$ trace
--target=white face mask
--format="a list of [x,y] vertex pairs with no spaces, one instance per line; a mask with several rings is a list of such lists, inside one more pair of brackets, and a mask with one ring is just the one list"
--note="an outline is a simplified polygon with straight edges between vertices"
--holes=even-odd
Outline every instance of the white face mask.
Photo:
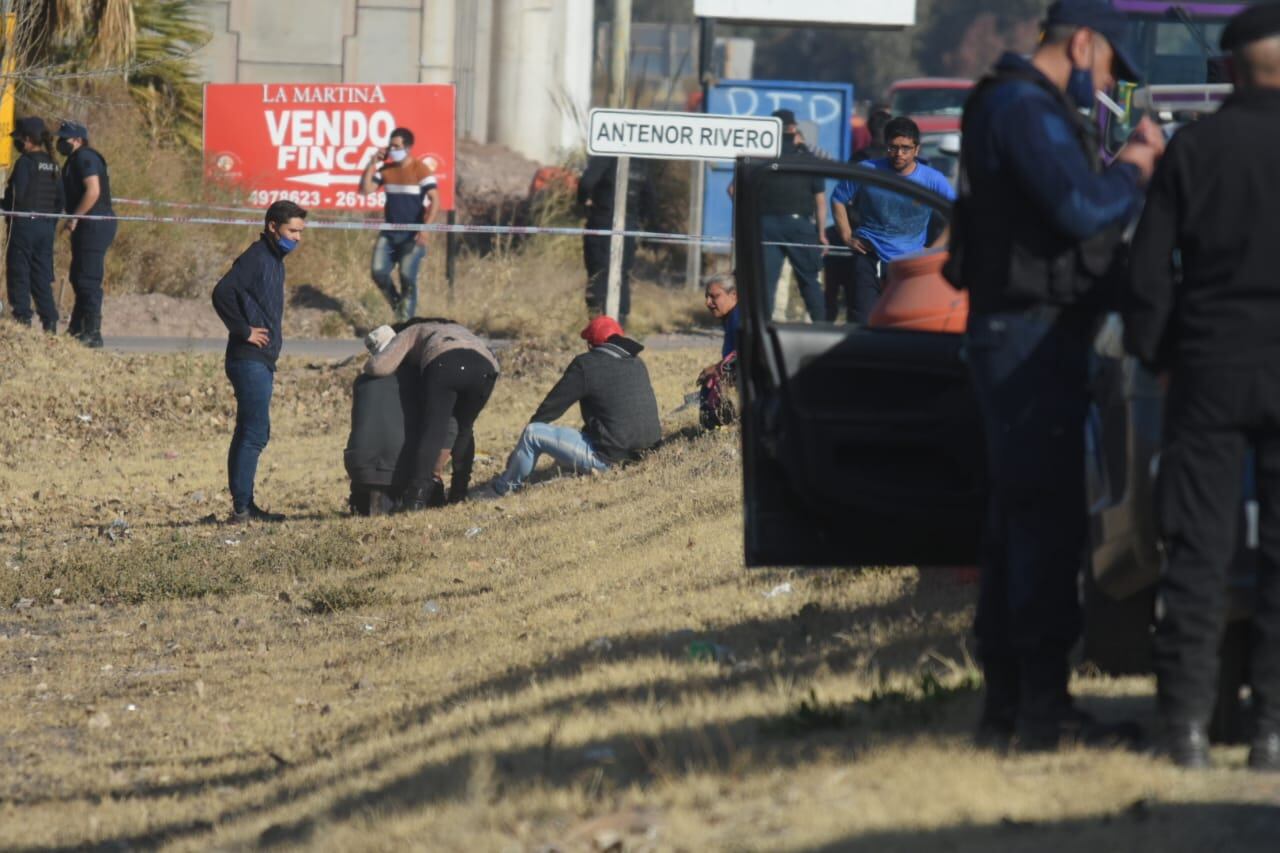
[[406,158],[408,154],[407,150],[402,148],[403,149],[389,149],[387,158],[396,163],[401,162]]

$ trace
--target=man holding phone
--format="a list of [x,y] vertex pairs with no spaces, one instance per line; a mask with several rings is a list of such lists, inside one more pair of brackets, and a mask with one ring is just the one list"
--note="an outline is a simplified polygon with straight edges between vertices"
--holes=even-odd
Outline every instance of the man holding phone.
[[[411,130],[402,127],[393,130],[387,147],[379,150],[366,166],[361,179],[360,191],[368,195],[380,187],[386,192],[385,221],[392,225],[433,224],[439,206],[437,182],[431,164],[411,156],[414,135]],[[426,254],[428,231],[384,230],[379,233],[372,255],[371,274],[375,283],[387,299],[398,321],[410,320],[417,312],[417,280],[419,268]],[[399,269],[399,289],[392,280],[392,268]]]

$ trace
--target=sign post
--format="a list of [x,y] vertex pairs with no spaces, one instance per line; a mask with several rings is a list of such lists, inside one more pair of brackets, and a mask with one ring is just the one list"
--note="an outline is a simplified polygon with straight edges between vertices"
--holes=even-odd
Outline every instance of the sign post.
[[709,115],[700,113],[606,109],[593,109],[589,117],[588,153],[594,156],[612,156],[618,159],[612,229],[609,287],[605,311],[616,318],[619,305],[623,239],[626,221],[625,209],[630,157],[695,161],[700,169],[704,161],[732,160],[741,155],[770,159],[780,156],[782,143],[782,122],[775,117]]

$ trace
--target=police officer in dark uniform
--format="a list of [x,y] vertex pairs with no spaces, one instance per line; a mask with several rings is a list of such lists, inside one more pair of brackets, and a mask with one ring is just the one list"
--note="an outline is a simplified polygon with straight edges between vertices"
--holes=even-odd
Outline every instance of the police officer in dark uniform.
[[[69,277],[75,294],[75,304],[67,331],[91,348],[102,347],[101,328],[105,255],[116,235],[117,224],[114,220],[72,220],[65,225],[71,234],[72,259]],[[66,157],[63,176],[66,199],[66,212],[77,215],[113,216],[109,175],[104,157],[88,145],[88,132],[84,125],[74,122],[62,122],[58,132],[57,151]]]
[[[586,228],[592,230],[612,230],[617,162],[615,157],[591,156],[578,184],[578,201],[586,210]],[[589,315],[601,315],[606,309],[611,240],[609,236],[587,235],[583,237],[584,261],[587,275],[586,302]],[[645,160],[633,159],[630,163],[628,178],[626,229],[630,231],[639,230],[641,223],[652,221],[657,211],[656,195]],[[630,280],[636,252],[636,239],[628,236],[624,241],[621,289],[618,321],[625,327],[630,310]]]
[[[31,299],[34,294],[37,312],[44,330],[51,333],[57,332],[58,312],[52,286],[54,277],[53,256],[57,220],[52,218],[22,217],[6,217],[9,224],[9,239],[6,257],[8,295],[14,319],[29,326],[32,319]],[[15,146],[21,153],[14,166],[1,203],[6,211],[57,214],[63,210],[63,189],[59,169],[52,156],[52,140],[43,120],[37,117],[17,119],[12,136]]]
[[1233,19],[1222,35],[1222,48],[1232,53],[1236,90],[1218,112],[1178,131],[1156,173],[1134,243],[1130,293],[1126,310],[1126,344],[1132,353],[1170,378],[1157,489],[1157,512],[1168,562],[1159,589],[1164,608],[1154,641],[1159,700],[1167,752],[1180,766],[1201,767],[1208,765],[1207,728],[1215,703],[1226,603],[1226,571],[1236,548],[1247,447],[1254,446],[1257,455],[1260,543],[1251,678],[1257,728],[1248,763],[1255,769],[1280,771],[1280,266],[1277,262],[1277,229],[1280,225],[1280,161],[1275,148],[1280,135],[1280,3],[1254,6]]
[[[827,212],[824,180],[820,177],[780,175],[770,179],[762,190],[760,203],[767,313],[772,315],[784,257],[789,260],[798,279],[802,298],[813,323],[826,321],[826,301],[819,277],[822,266],[823,250],[829,243],[825,229]],[[802,141],[794,112],[781,108],[773,113],[783,124],[782,162],[816,159]]]
[[1136,80],[1137,70],[1121,49],[1122,20],[1106,0],[1061,0],[1049,8],[1040,45],[1030,59],[1007,53],[970,97],[963,121],[962,175],[948,279],[969,291],[971,304],[966,351],[985,426],[990,500],[984,539],[980,596],[975,630],[986,681],[979,742],[1051,750],[1065,740],[1087,742],[1112,733],[1075,709],[1068,691],[1069,653],[1082,628],[1077,583],[1087,552],[1084,431],[1088,404],[1087,365],[1093,332],[1103,300],[1120,296],[1121,232],[1134,215],[1164,142],[1159,127],[1145,121],[1111,167],[1102,168],[1093,123],[1081,113],[1093,107],[1096,91],[1110,87],[1117,73]]

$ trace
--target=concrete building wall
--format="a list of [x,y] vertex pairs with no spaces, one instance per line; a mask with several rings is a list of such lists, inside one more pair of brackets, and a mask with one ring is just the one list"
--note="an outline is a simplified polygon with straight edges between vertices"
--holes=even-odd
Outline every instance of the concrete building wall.
[[207,82],[388,83],[454,83],[457,87],[458,136],[482,142],[500,142],[531,158],[548,162],[582,143],[582,120],[590,105],[593,17],[593,0],[255,0],[199,0],[198,8],[213,38],[196,56]]

